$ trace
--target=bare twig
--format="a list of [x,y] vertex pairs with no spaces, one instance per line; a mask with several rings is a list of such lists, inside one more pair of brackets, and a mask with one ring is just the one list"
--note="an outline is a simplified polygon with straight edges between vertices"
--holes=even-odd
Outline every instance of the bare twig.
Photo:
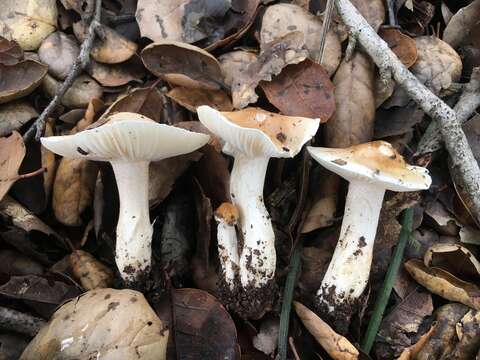
[[337,11],[348,29],[350,34],[356,38],[378,67],[387,71],[391,71],[395,80],[423,110],[427,114],[438,122],[441,133],[452,162],[452,167],[462,180],[466,192],[471,196],[472,204],[475,213],[480,214],[480,170],[457,118],[456,112],[436,96],[417,79],[402,63],[390,49],[385,41],[380,38],[349,0],[335,0]]
[[386,0],[387,8],[388,9],[389,23],[390,26],[397,26],[396,13],[396,1],[394,0]]
[[333,13],[334,7],[334,0],[327,0],[326,8],[324,14],[322,31],[320,40],[319,51],[317,55],[316,62],[320,64],[322,63],[325,46],[327,34],[329,30]]
[[[478,67],[473,69],[471,76],[470,82],[464,87],[464,91],[458,101],[454,108],[457,114],[457,120],[462,124],[468,121],[471,116],[480,105],[480,67]],[[442,149],[442,138],[437,121],[432,121],[426,131],[423,137],[419,143],[416,155],[417,156],[436,151]]]
[[32,126],[23,136],[24,141],[27,142],[35,133],[35,139],[38,141],[43,134],[45,126],[45,122],[60,103],[65,94],[72,85],[74,81],[77,77],[88,64],[90,59],[90,54],[96,34],[100,27],[100,20],[102,0],[96,0],[95,14],[91,21],[85,38],[81,46],[79,55],[76,59],[69,71],[68,75],[49,104],[43,111]]
[[13,331],[18,333],[25,334],[31,336],[35,336],[38,332],[46,323],[43,319],[24,313],[8,308],[0,306],[0,329],[9,331]]
[[16,181],[22,179],[33,177],[41,174],[45,172],[47,168],[43,167],[41,168],[29,173],[17,175],[13,177],[5,179],[0,179],[0,182],[11,181]]

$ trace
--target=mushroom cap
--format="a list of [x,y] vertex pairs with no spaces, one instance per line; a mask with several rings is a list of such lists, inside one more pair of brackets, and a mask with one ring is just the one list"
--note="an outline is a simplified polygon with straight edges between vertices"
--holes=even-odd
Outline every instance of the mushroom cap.
[[390,143],[383,141],[374,141],[368,143],[352,146],[348,148],[339,149],[333,148],[308,147],[308,150],[314,159],[327,169],[337,174],[350,181],[355,180],[366,181],[372,183],[376,183],[388,190],[400,192],[421,190],[428,189],[431,184],[431,179],[426,168],[407,164],[402,156],[394,149]]
[[158,123],[140,114],[125,112],[121,112],[110,116],[105,124],[98,127],[85,130],[73,135],[47,137],[41,138],[42,145],[54,153],[71,158],[82,158],[99,161],[112,161],[116,160],[131,161],[156,161],[194,151],[207,143],[209,139],[208,135],[193,132],[180,128]]
[[301,150],[302,146],[316,134],[320,123],[320,119],[316,119],[301,117],[286,116],[268,112],[258,108],[248,108],[233,112],[221,112],[208,106],[204,105],[197,108],[197,112],[200,120],[210,131],[225,141],[223,151],[231,156],[240,153],[248,157],[277,157],[284,158],[293,157]]

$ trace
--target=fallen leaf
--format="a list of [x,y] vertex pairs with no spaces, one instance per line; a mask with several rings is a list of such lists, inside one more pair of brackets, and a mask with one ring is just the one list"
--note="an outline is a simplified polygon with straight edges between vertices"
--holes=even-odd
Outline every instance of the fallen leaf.
[[26,153],[25,145],[24,145],[22,137],[18,132],[14,131],[9,137],[0,138],[0,200],[5,196],[15,181],[18,180],[18,171]]
[[402,33],[400,30],[392,28],[381,28],[379,34],[383,40],[387,42],[387,43],[390,48],[404,65],[408,68],[412,66],[416,62],[417,58],[417,49],[415,40],[408,36]]
[[444,298],[451,301],[456,301],[478,310],[480,309],[480,288],[474,284],[460,280],[446,271],[439,268],[431,267],[429,268],[425,266],[421,260],[413,259],[406,262],[404,265],[406,269],[415,280],[420,284],[425,287],[431,292]]
[[392,136],[402,135],[409,132],[412,132],[414,126],[422,121],[424,117],[424,112],[415,102],[411,101],[405,107],[395,107],[387,109],[379,108],[376,113],[375,119],[374,138],[376,139],[380,139]]
[[406,4],[409,4],[410,6],[408,10],[400,9],[400,5],[396,8],[400,10],[397,18],[401,28],[410,33],[414,35],[419,36],[424,35],[428,26],[431,22],[435,14],[435,5],[427,1],[419,0],[407,0]]
[[93,14],[95,4],[95,0],[60,0],[60,1],[67,11],[68,10],[73,10],[77,12],[79,14],[84,15]]
[[312,118],[320,118],[321,122],[326,122],[333,115],[335,108],[334,86],[327,72],[319,65],[307,59],[300,63],[293,65],[289,65],[283,69],[281,73],[268,82],[261,82],[261,87],[270,102],[285,115],[300,116]]
[[273,355],[277,347],[279,331],[279,327],[280,323],[278,318],[266,318],[261,324],[259,333],[252,339],[253,345],[256,349],[261,351],[267,355]]
[[19,46],[17,42],[8,40],[0,36],[0,63],[6,65],[13,65],[17,63],[22,60],[23,56],[23,49]]
[[470,226],[464,226],[460,229],[459,233],[460,239],[461,242],[467,244],[480,245],[480,230],[477,229]]
[[142,60],[146,68],[155,75],[175,85],[212,90],[216,90],[221,88],[223,81],[220,65],[216,58],[211,55],[207,52],[195,46],[183,43],[171,41],[163,41],[163,42],[151,44],[142,50],[141,55]]
[[401,354],[397,359],[398,360],[415,360],[416,357],[418,353],[423,347],[432,335],[435,328],[434,324],[430,329],[429,331],[422,335],[418,341],[414,344],[409,347],[404,349]]
[[478,20],[480,17],[480,0],[474,0],[468,5],[456,12],[448,23],[443,34],[443,40],[449,44],[454,48],[457,48],[463,45],[473,45],[480,46],[480,40],[477,40],[480,33],[480,23]]
[[91,60],[87,66],[85,71],[103,86],[114,87],[125,85],[133,81],[139,82],[146,72],[141,61],[137,55],[133,55],[128,61],[118,64],[104,64]]
[[[322,32],[323,25],[320,19],[306,10],[296,5],[283,3],[273,5],[268,7],[265,12],[262,19],[262,24],[260,32],[261,46],[262,51],[266,45],[283,37],[293,31],[299,31],[304,34],[304,39],[305,45],[309,52],[310,59],[315,60],[317,56],[320,45],[320,35]],[[326,50],[321,64],[330,76],[335,73],[341,59],[341,45],[337,35],[331,29],[327,34],[325,45]]]
[[326,323],[312,311],[297,301],[293,301],[294,307],[297,314],[306,328],[329,355],[335,360],[340,360],[359,359],[359,352],[346,338],[338,334]]
[[[54,153],[45,148],[46,147],[40,146],[41,158],[41,166],[46,169],[43,175],[43,183],[44,187],[45,199],[50,199],[50,195],[53,187],[55,177],[56,169],[56,157]],[[51,124],[47,121],[45,126],[44,137],[53,136],[53,130]]]
[[62,32],[58,31],[48,36],[42,43],[38,50],[38,54],[40,61],[48,66],[48,70],[51,75],[58,79],[63,80],[66,78],[80,52],[80,47],[75,39]]
[[439,201],[430,201],[426,203],[425,209],[425,213],[428,224],[441,234],[451,236],[456,236],[459,231],[459,227],[456,220],[444,207]]
[[107,288],[113,285],[114,274],[111,268],[110,268],[95,258],[94,256],[87,252],[82,250],[74,250],[69,257],[70,264],[74,275],[80,282],[84,289],[89,290],[100,288]]
[[271,81],[273,76],[279,74],[285,66],[292,64],[296,64],[306,59],[308,53],[304,46],[303,35],[300,31],[289,33],[283,37],[264,45],[264,46],[256,61],[249,64],[245,72],[240,75],[240,77],[234,79],[232,86],[232,99],[234,108],[241,109],[245,107],[249,104],[257,102],[258,96],[255,91],[260,81]]
[[0,250],[0,273],[10,276],[35,275],[40,275],[44,273],[44,269],[43,266],[34,260],[17,251],[13,250],[6,249],[4,250]]
[[475,279],[480,277],[480,263],[469,249],[459,244],[438,243],[433,245],[425,252],[424,261],[425,266],[441,268],[449,272],[453,275],[460,277],[465,277]]
[[8,39],[16,40],[23,50],[36,50],[47,36],[55,30],[57,22],[57,11],[56,0],[3,0],[0,10],[0,34]]
[[[128,289],[120,290],[106,288],[89,291],[63,305],[55,312],[47,325],[40,331],[23,352],[21,360],[56,358],[61,357],[68,359],[90,357],[102,357],[106,359],[154,359],[165,360],[167,343],[169,336],[169,331],[155,314],[142,293]],[[81,335],[82,341],[72,341]]]
[[28,336],[16,333],[2,332],[0,335],[0,342],[2,345],[2,350],[1,354],[6,359],[18,359],[23,351],[30,341],[30,337]]
[[187,109],[192,112],[196,112],[196,107],[203,105],[207,105],[221,111],[233,111],[233,106],[229,97],[223,90],[210,90],[181,87],[175,87],[166,94],[166,96]]
[[373,73],[374,69],[372,61],[365,55],[357,51],[349,62],[343,60],[338,69],[333,80],[335,87],[335,92],[336,110],[334,115],[327,123],[325,129],[325,139],[327,146],[332,147],[350,147],[349,146],[369,141],[373,138],[374,125],[375,107]]
[[47,73],[48,67],[45,65],[32,60],[25,60],[13,65],[8,65],[0,64],[0,104],[8,102],[28,95],[38,87]]
[[245,72],[250,64],[256,61],[257,57],[255,53],[249,51],[239,50],[226,53],[218,57],[218,61],[220,62],[221,69],[224,76],[224,82],[227,87],[231,88],[233,83],[236,79],[241,77],[243,72]]
[[[101,63],[112,64],[121,63],[128,60],[135,54],[138,47],[137,44],[131,41],[118,33],[114,30],[102,24],[102,32],[104,36],[102,40],[95,36],[95,39],[90,53],[93,59]],[[81,21],[73,24],[73,30],[75,35],[80,42],[83,42],[86,36],[87,28],[84,23]]]
[[19,101],[9,102],[5,104],[0,105],[0,136],[5,136],[11,133],[11,132],[19,129],[25,124],[32,119],[38,116],[38,112],[26,101],[21,100]]
[[385,8],[382,0],[371,0],[367,1],[363,0],[352,0],[352,3],[363,16],[374,30],[377,32],[382,24],[384,23],[385,19]]

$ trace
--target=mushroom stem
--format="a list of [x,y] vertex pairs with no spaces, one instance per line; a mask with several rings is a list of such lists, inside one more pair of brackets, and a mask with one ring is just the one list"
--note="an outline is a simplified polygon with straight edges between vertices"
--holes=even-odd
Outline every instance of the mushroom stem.
[[117,266],[124,281],[128,284],[133,284],[140,283],[142,279],[149,272],[151,264],[151,245],[153,230],[150,220],[149,214],[148,193],[148,178],[149,162],[145,161],[132,162],[120,161],[112,161],[111,163],[115,174],[120,200],[119,218],[116,231],[117,235],[116,240],[116,260]]
[[268,284],[274,277],[276,262],[276,258],[274,242],[275,238],[273,228],[263,200],[263,190],[265,177],[269,159],[268,157],[261,157],[249,158],[237,152],[231,175],[231,181],[230,185],[232,201],[239,211],[239,218],[240,228],[243,235],[243,246],[240,258],[240,280],[243,288],[250,286],[260,288]]
[[230,225],[223,221],[219,221],[217,229],[217,236],[219,257],[222,268],[224,272],[224,279],[232,291],[235,286],[235,280],[238,273],[239,265],[238,245],[235,225]]
[[355,304],[356,299],[363,293],[368,281],[372,259],[374,242],[380,213],[384,196],[385,189],[377,184],[359,180],[354,180],[350,182],[347,196],[340,236],[332,258],[317,294],[317,304],[321,312],[334,313],[338,315],[351,315],[339,312],[339,308],[348,311],[351,306]]

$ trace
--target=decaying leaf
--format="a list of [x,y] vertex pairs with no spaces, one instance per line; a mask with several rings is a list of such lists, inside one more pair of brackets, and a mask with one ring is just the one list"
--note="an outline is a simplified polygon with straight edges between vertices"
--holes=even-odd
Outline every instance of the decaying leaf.
[[166,96],[187,109],[192,112],[196,112],[196,107],[203,105],[207,105],[221,111],[232,111],[233,107],[232,103],[228,95],[222,90],[210,90],[181,87],[175,87],[166,94]]
[[[414,102],[412,101],[403,107],[393,107],[388,109],[378,108],[376,114],[375,121],[374,138],[379,139],[394,136],[402,135],[411,132],[416,124],[422,121],[424,114],[423,110]],[[375,100],[379,100],[377,96]]]
[[417,342],[409,347],[404,349],[401,354],[397,359],[398,360],[415,360],[416,357],[419,352],[423,347],[432,335],[435,328],[435,325],[430,328],[430,329],[427,333],[423,334]]
[[404,265],[406,269],[415,280],[431,292],[444,298],[451,301],[456,301],[478,310],[480,309],[480,288],[474,284],[460,280],[446,271],[439,268],[431,267],[426,267],[422,261],[417,259],[407,261]]
[[308,53],[304,46],[303,34],[299,31],[295,31],[264,45],[256,61],[249,64],[245,72],[238,77],[234,79],[232,86],[232,99],[234,108],[239,109],[246,107],[248,104],[257,102],[258,97],[255,90],[260,81],[271,81],[273,76],[279,74],[285,66],[292,64],[296,64],[306,59]]
[[36,275],[40,275],[44,273],[44,269],[43,266],[34,260],[15,250],[7,250],[0,250],[0,272],[9,276],[16,276],[29,275],[31,274]]
[[84,289],[89,290],[100,288],[107,288],[112,286],[114,277],[113,270],[98,260],[89,253],[82,250],[76,250],[71,253],[69,258],[74,276],[79,280]]
[[0,104],[24,97],[34,91],[40,84],[47,73],[48,67],[45,65],[33,60],[25,60],[13,65],[8,65],[0,64]]
[[359,359],[359,352],[346,338],[338,334],[326,323],[313,312],[299,302],[295,301],[293,303],[296,312],[302,322],[315,339],[334,360],[342,360]]
[[60,0],[60,1],[65,8],[65,9],[69,10],[73,10],[77,12],[79,14],[84,15],[93,14],[95,2],[94,0]]
[[47,36],[55,30],[57,22],[57,11],[56,0],[2,0],[0,11],[0,34],[8,39],[17,41],[23,50],[36,50]]
[[335,87],[335,91],[336,111],[334,115],[327,123],[325,130],[325,140],[328,147],[347,147],[352,145],[367,142],[373,138],[375,107],[373,74],[374,68],[372,61],[365,55],[357,51],[349,62],[343,60],[338,69],[333,80]]
[[80,51],[79,45],[75,39],[62,32],[58,31],[48,36],[42,43],[38,51],[38,55],[41,61],[48,66],[48,70],[51,75],[58,79],[63,80],[66,78]]
[[[117,290],[108,288],[88,291],[77,298],[61,306],[52,317],[47,325],[41,330],[24,351],[20,359],[25,360],[44,358],[56,358],[61,357],[67,359],[95,358],[99,357],[107,359],[154,359],[165,360],[169,331],[155,314],[142,294],[132,290]],[[80,337],[82,341],[74,341]]]
[[480,45],[480,40],[477,39],[480,34],[480,24],[479,20],[480,16],[480,0],[474,0],[469,5],[462,8],[457,12],[455,13],[446,27],[443,34],[443,40],[449,44],[454,48],[457,48],[463,45],[468,45],[470,44],[478,46]]
[[424,261],[425,266],[430,267],[438,267],[448,271],[453,275],[461,277],[465,277],[474,279],[480,277],[480,263],[469,249],[459,244],[439,243],[433,245],[425,252]]
[[375,31],[378,31],[380,27],[384,22],[385,18],[385,8],[382,0],[371,0],[367,1],[361,0],[352,0],[352,3],[357,9],[364,17],[370,25]]
[[[104,37],[103,39],[95,38],[91,53],[93,59],[99,62],[109,64],[115,64],[123,62],[131,58],[135,53],[137,49],[137,44],[129,40],[112,29],[103,25],[102,30]],[[76,37],[81,43],[85,39],[87,28],[82,21],[73,24],[73,29]]]
[[299,64],[289,65],[283,69],[281,73],[268,82],[263,82],[260,84],[269,101],[285,115],[309,117],[310,118],[320,118],[321,122],[326,122],[331,117],[335,110],[334,86],[328,74],[321,65],[315,63],[307,59]]
[[[51,190],[52,190],[55,177],[56,165],[56,161],[55,154],[42,146],[40,150],[41,152],[41,164],[44,169],[46,169],[43,175],[44,190],[46,199],[50,199]],[[44,137],[53,136],[53,130],[50,122],[46,122]]]
[[34,118],[38,115],[37,111],[26,101],[20,100],[0,105],[0,136],[4,136],[9,134],[13,131],[19,129],[30,120]]
[[220,89],[223,82],[223,77],[219,63],[216,58],[211,55],[207,52],[195,46],[183,43],[172,41],[163,41],[163,42],[151,44],[142,50],[141,57],[146,68],[155,75],[162,78],[166,81],[179,86],[212,90]]
[[23,57],[23,49],[19,46],[17,42],[8,40],[0,36],[0,63],[6,65],[13,65],[19,62]]
[[[299,31],[304,34],[304,41],[310,55],[310,59],[315,60],[317,56],[320,45],[320,38],[319,34],[321,34],[323,25],[320,19],[301,7],[296,5],[283,3],[273,5],[268,7],[265,12],[262,19],[262,26],[260,31],[261,47],[262,51],[267,44],[283,37],[293,31]],[[339,65],[341,58],[341,45],[337,35],[331,29],[327,34],[325,46],[325,51],[322,62],[322,65],[329,75],[333,74]]]
[[461,320],[455,325],[456,329],[456,334],[458,338],[458,343],[456,343],[455,348],[448,356],[448,358],[459,360],[466,360],[474,358],[478,349],[480,349],[480,312],[475,310],[469,310]]
[[18,178],[18,170],[25,156],[26,152],[25,146],[21,135],[15,131],[8,137],[0,138],[0,200],[5,196],[13,184]]
[[91,60],[85,71],[103,86],[115,87],[125,85],[132,81],[136,81],[139,82],[145,72],[143,65],[137,55],[133,55],[128,61],[118,64],[107,65]]
[[246,71],[246,70],[250,64],[256,61],[257,57],[256,53],[250,51],[240,50],[229,52],[222,55],[218,58],[224,78],[224,82],[227,87],[231,88],[233,83],[236,79],[241,77],[242,73]]
[[433,227],[435,230],[444,235],[452,236],[456,236],[459,231],[459,227],[456,220],[444,207],[439,201],[428,201],[425,207],[426,220],[428,221],[429,225]]
[[411,67],[417,60],[417,49],[415,40],[408,36],[402,33],[400,30],[392,28],[384,28],[380,30],[379,35],[386,41],[390,48],[400,60],[407,68]]

